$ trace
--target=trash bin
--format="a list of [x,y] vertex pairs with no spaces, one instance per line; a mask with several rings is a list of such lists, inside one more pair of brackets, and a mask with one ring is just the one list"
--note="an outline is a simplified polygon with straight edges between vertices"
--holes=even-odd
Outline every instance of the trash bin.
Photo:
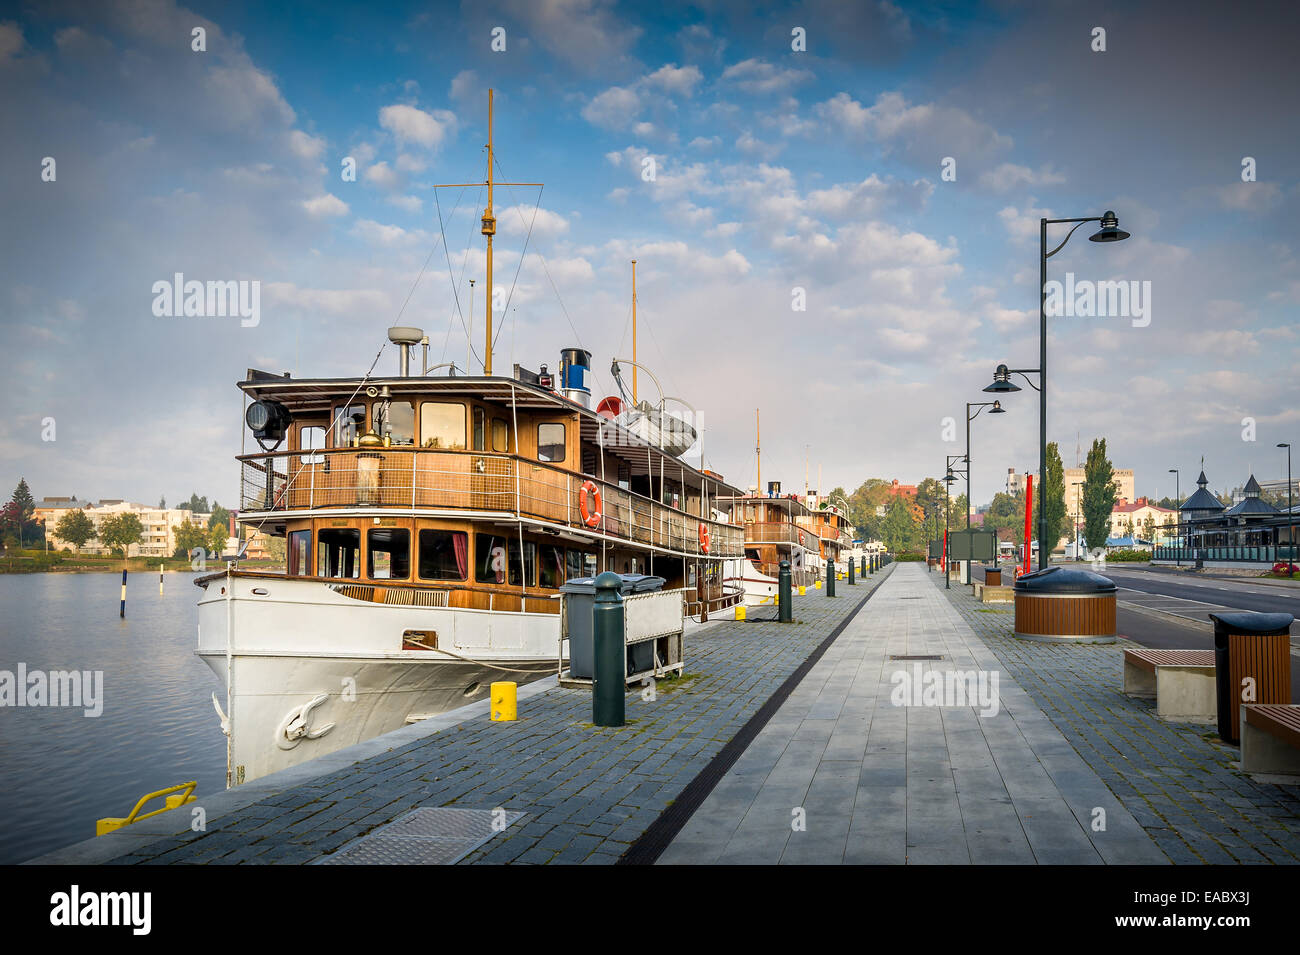
[[1236,744],[1240,738],[1240,710],[1242,703],[1287,704],[1291,702],[1290,629],[1294,617],[1288,613],[1263,613],[1245,611],[1209,615],[1214,624],[1214,646],[1216,673],[1218,734],[1225,741]]
[[1017,638],[1061,643],[1110,643],[1116,640],[1116,585],[1109,579],[1089,571],[1054,566],[1017,577],[1014,586],[1015,617],[1014,634]]
[[984,583],[988,586],[1000,586],[1002,582],[1001,577],[1002,573],[1000,567],[996,566],[986,566],[984,569]]
[[[594,679],[594,647],[593,614],[596,589],[594,577],[571,578],[558,589],[564,594],[567,634],[570,645],[570,675],[575,678]],[[634,574],[620,574],[620,595],[625,598],[634,594],[660,590],[666,581],[662,577]],[[628,673],[649,669],[653,664],[653,640],[628,647]]]

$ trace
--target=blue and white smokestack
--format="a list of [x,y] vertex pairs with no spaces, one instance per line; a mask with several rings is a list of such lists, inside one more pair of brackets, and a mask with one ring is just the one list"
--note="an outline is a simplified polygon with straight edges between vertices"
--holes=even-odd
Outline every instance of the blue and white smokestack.
[[589,384],[591,352],[578,347],[570,347],[561,350],[560,379],[560,390],[565,397],[585,407],[590,407],[591,390]]

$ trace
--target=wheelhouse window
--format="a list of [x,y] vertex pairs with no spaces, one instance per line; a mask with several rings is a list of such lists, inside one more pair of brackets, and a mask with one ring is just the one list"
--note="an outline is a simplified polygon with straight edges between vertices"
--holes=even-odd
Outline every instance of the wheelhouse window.
[[312,572],[312,567],[310,558],[311,530],[292,531],[288,536],[288,575],[293,576],[310,576]]
[[541,546],[540,575],[540,587],[554,589],[559,587],[566,578],[566,556],[564,548],[548,545]]
[[360,530],[355,528],[330,528],[319,530],[317,538],[317,576],[340,578],[360,578]]
[[410,578],[410,532],[403,528],[370,528],[367,533],[367,576],[371,579],[387,579],[404,580]]
[[449,531],[438,529],[423,529],[419,531],[418,577],[428,580],[466,580],[468,572],[468,533],[460,531]]
[[420,408],[420,430],[421,446],[425,448],[463,450],[466,446],[466,431],[465,406],[458,402],[422,402]]
[[334,444],[335,448],[353,447],[365,429],[366,413],[366,407],[363,403],[349,406],[340,406],[335,409],[335,425]]
[[566,557],[566,579],[592,577],[596,575],[597,559],[595,555],[576,550],[568,550]]
[[[298,447],[301,452],[318,451],[325,448],[326,430],[324,425],[304,425],[300,426]],[[305,466],[321,463],[324,459],[324,455],[317,453],[305,453],[300,456],[300,463]]]
[[536,545],[528,541],[523,542],[523,560],[521,566],[520,555],[520,542],[516,537],[509,541],[510,564],[509,583],[513,585],[535,586],[537,578],[536,573]]
[[473,426],[472,431],[472,446],[474,451],[486,451],[486,411],[480,407],[474,407],[472,411]]
[[559,463],[565,461],[566,443],[566,429],[563,423],[544,423],[538,425],[537,456],[539,461]]
[[390,446],[413,446],[415,442],[415,414],[414,405],[408,401],[389,401],[384,426],[384,434],[389,438]]
[[509,453],[509,428],[507,422],[501,418],[492,418],[491,427],[492,451],[499,453]]

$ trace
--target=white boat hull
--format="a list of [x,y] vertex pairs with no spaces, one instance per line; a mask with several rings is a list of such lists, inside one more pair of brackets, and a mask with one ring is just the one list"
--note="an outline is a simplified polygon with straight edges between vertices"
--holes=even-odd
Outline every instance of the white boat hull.
[[[227,688],[215,696],[226,716],[230,735],[229,782],[234,786],[402,727],[409,721],[443,712],[488,695],[492,681],[505,680],[523,684],[553,673],[557,667],[560,615],[375,604],[350,598],[317,581],[234,577],[212,580],[199,604],[199,654]],[[436,633],[437,645],[450,653],[428,650],[403,650],[403,632],[410,630]],[[290,719],[302,717],[296,731]]]

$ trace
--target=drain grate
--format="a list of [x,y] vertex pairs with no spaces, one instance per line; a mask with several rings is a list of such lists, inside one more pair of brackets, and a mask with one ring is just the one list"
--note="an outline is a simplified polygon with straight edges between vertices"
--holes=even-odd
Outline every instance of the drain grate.
[[940,661],[944,659],[944,655],[890,655],[889,659],[892,661]]
[[901,596],[897,599],[903,600],[907,600],[922,599],[922,596]]
[[505,811],[504,816],[490,810],[420,807],[343,846],[336,852],[318,860],[313,864],[334,865],[449,865],[455,863],[488,841],[494,835],[523,817],[526,813]]

